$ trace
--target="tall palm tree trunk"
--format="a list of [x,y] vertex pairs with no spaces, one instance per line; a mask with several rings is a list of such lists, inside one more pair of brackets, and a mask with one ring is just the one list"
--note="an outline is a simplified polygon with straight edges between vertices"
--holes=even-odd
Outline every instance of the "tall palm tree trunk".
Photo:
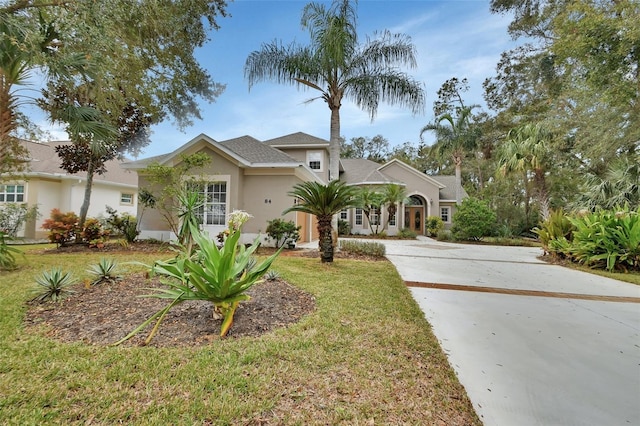
[[455,181],[456,189],[455,187],[456,200],[456,204],[459,205],[462,203],[462,191],[461,174],[461,170],[462,158],[458,156],[454,157],[455,171]]
[[335,180],[339,179],[340,145],[340,120],[339,107],[330,106],[331,110],[330,127],[329,167],[329,181]]
[[318,230],[320,240],[319,242],[321,257],[321,262],[328,263],[333,262],[334,249],[333,245],[332,232],[332,216],[317,216],[318,222],[317,228]]
[[80,210],[79,221],[79,228],[82,229],[86,220],[90,203],[90,199],[91,197],[93,180],[95,172],[95,166],[93,161],[89,161],[89,164],[86,172],[87,178],[85,187],[83,203]]

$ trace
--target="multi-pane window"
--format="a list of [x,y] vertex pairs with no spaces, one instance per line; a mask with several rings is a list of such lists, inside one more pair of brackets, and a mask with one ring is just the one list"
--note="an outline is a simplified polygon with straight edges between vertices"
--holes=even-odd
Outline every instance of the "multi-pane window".
[[446,206],[448,207],[441,207],[440,210],[440,216],[443,222],[448,223],[450,222],[450,207]]
[[309,166],[312,170],[321,171],[322,169],[322,156],[323,158],[322,152],[308,152],[307,155],[307,162]]
[[363,209],[359,208],[356,208],[355,210],[355,214],[354,221],[355,225],[360,225],[360,227],[363,223]]
[[133,205],[133,196],[135,196],[131,193],[121,193],[121,198],[120,203],[124,205]]
[[369,216],[369,218],[371,225],[379,225],[380,223],[380,209],[374,207],[374,208],[371,209]]
[[9,185],[0,185],[0,202],[24,202],[24,192],[25,187],[21,184],[11,184]]
[[396,220],[397,212],[395,212],[389,219],[389,226],[396,226]]
[[339,217],[340,220],[347,221],[348,219],[348,210],[345,209],[340,212]]
[[198,215],[201,221],[205,225],[226,225],[227,182],[209,182],[208,183],[192,184],[190,186],[198,191],[203,201],[203,205],[200,207]]

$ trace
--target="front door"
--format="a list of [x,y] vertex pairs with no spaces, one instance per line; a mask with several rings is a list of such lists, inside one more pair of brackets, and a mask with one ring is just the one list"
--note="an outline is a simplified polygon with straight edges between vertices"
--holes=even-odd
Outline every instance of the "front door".
[[406,206],[404,214],[405,227],[415,232],[420,235],[423,235],[424,217],[424,206]]

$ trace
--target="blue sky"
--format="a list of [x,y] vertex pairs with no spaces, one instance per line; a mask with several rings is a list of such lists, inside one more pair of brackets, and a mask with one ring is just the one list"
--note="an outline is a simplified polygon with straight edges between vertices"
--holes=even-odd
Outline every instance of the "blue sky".
[[[216,82],[227,84],[224,93],[212,104],[202,103],[202,120],[181,132],[169,121],[153,127],[152,144],[143,151],[141,158],[170,152],[203,132],[218,141],[246,135],[265,140],[300,131],[328,140],[330,111],[321,99],[305,105],[306,100],[316,96],[315,91],[299,89],[293,86],[262,82],[255,85],[250,92],[243,71],[245,61],[250,52],[260,49],[261,44],[277,39],[287,44],[293,41],[307,45],[308,35],[300,26],[301,12],[308,0],[236,0],[228,4],[229,17],[218,19],[220,30],[212,32],[210,41],[197,52],[197,57]],[[408,142],[418,144],[420,129],[433,119],[432,107],[438,88],[450,77],[468,78],[471,87],[466,96],[466,102],[482,104],[482,81],[493,74],[501,53],[514,45],[506,31],[511,17],[490,14],[488,1],[360,0],[358,4],[358,31],[361,38],[385,29],[409,35],[417,49],[418,68],[406,71],[425,84],[427,103],[424,115],[413,116],[409,110],[381,104],[374,120],[347,100],[341,108],[341,134],[348,140],[358,136],[371,137],[380,134],[393,146]]]

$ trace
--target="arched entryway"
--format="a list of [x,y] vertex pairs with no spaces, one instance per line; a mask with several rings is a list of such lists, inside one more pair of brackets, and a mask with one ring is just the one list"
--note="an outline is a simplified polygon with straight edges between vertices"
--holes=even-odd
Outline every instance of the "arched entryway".
[[424,227],[426,215],[426,204],[425,199],[418,195],[412,195],[405,201],[404,212],[404,227],[413,231],[420,235],[424,235]]

